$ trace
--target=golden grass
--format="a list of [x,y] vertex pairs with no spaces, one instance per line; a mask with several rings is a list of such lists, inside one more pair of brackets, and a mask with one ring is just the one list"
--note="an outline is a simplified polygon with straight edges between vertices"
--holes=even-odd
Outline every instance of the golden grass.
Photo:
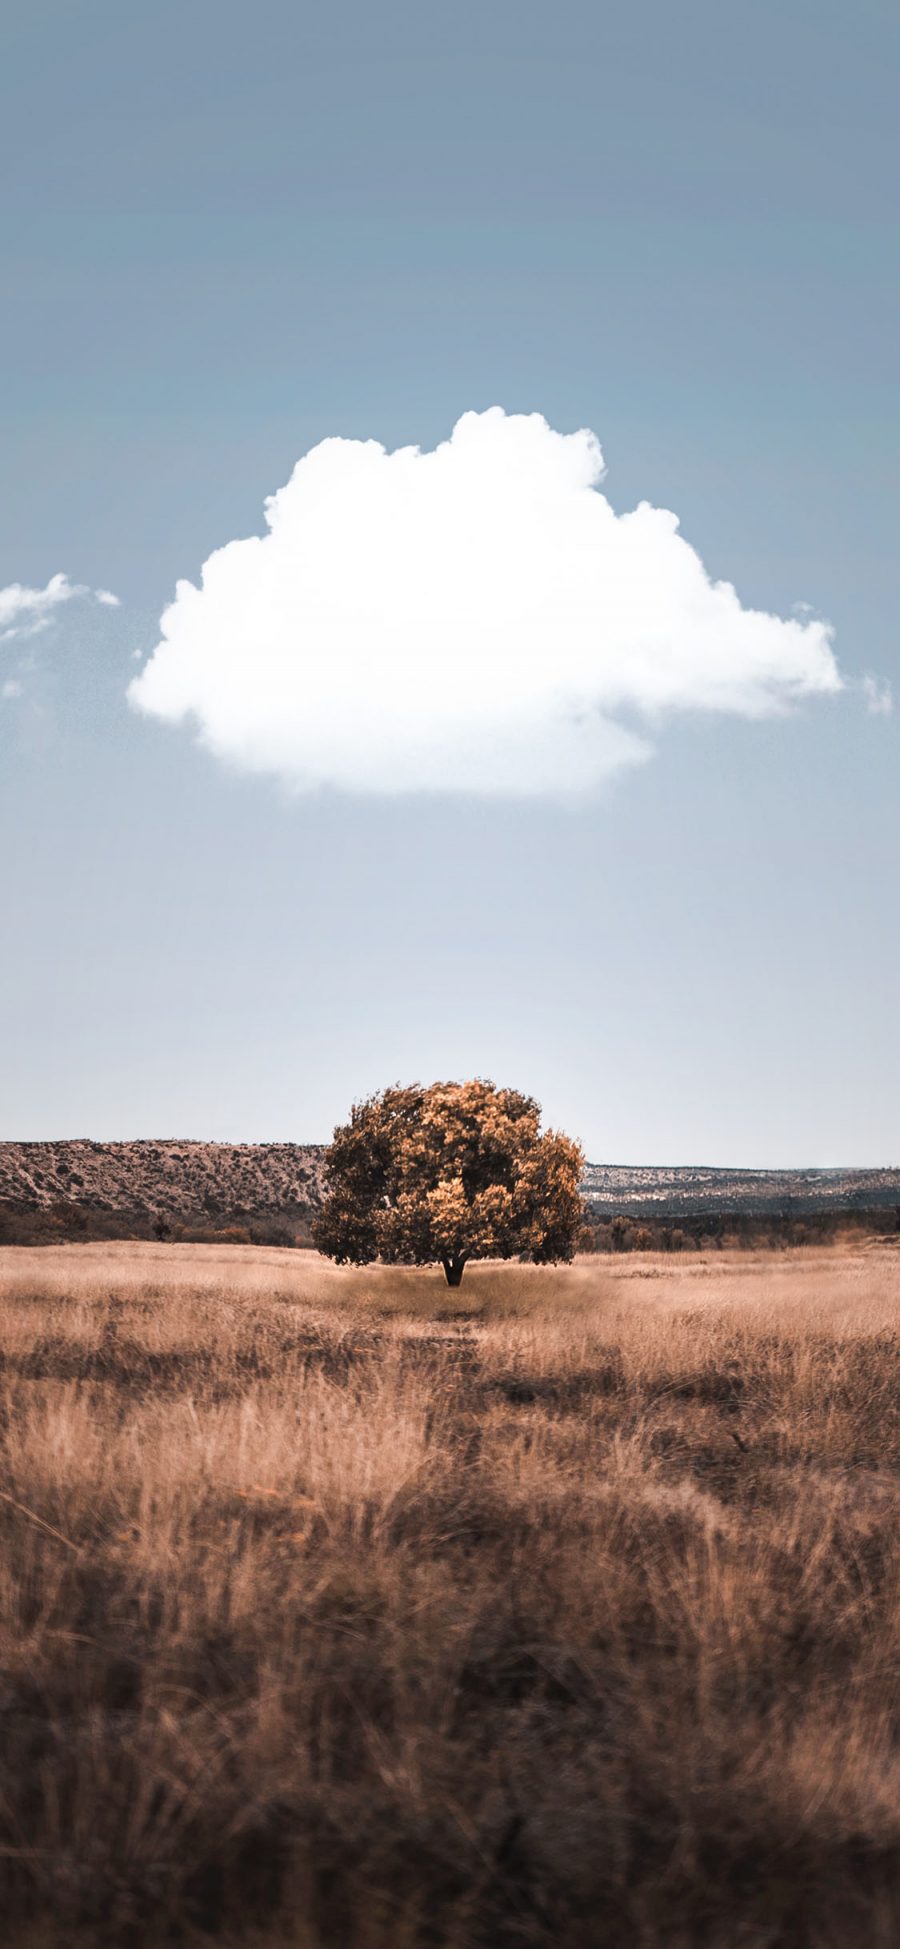
[[433,1272],[338,1269],[311,1254],[230,1247],[117,1245],[0,1251],[0,1897],[9,1944],[221,1942],[271,1949],[529,1949],[893,1949],[900,1938],[900,1393],[896,1384],[900,1254],[881,1248],[579,1261],[571,1269],[471,1266],[458,1293]]

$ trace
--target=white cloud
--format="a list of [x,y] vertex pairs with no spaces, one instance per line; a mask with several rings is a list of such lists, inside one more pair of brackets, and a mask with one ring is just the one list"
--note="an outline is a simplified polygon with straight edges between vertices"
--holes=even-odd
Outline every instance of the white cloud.
[[[55,574],[43,589],[36,589],[17,583],[0,588],[0,642],[35,635],[49,626],[58,608],[76,598],[90,597],[91,592],[85,585],[73,584],[64,573]],[[95,600],[106,606],[119,606],[119,599],[108,590],[95,590]]]
[[0,589],[0,641],[22,636],[32,635],[48,625],[56,607],[88,592],[83,586],[72,584],[64,574],[55,574],[42,590],[15,583]]
[[889,716],[893,713],[893,691],[889,681],[879,679],[871,675],[865,675],[862,681],[862,689],[867,709],[870,715]]
[[11,700],[17,698],[23,694],[23,685],[18,679],[6,679],[0,687],[0,694],[4,700]]
[[644,504],[618,517],[597,486],[605,469],[593,433],[558,434],[539,415],[509,416],[496,409],[462,416],[449,440],[432,452],[340,439],[326,440],[299,461],[288,484],[266,503],[267,535],[233,541],[206,560],[199,588],[183,580],[161,622],[162,639],[128,691],[135,706],[164,720],[194,719],[203,742],[224,760],[281,777],[295,786],[390,792],[430,789],[501,794],[566,794],[591,788],[603,776],[648,754],[646,731],[674,711],[701,710],[760,717],[842,687],[827,624],[744,609],[730,583],[711,581],[672,513]]

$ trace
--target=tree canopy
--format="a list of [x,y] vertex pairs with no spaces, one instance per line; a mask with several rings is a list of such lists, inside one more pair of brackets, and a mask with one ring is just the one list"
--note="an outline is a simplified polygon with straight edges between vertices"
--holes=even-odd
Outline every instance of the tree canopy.
[[312,1234],[319,1250],[341,1263],[368,1264],[377,1258],[395,1264],[442,1263],[449,1285],[459,1285],[468,1259],[525,1257],[539,1263],[572,1259],[584,1211],[578,1188],[584,1159],[579,1145],[561,1133],[540,1131],[540,1105],[531,1097],[478,1080],[388,1088],[353,1106],[348,1123],[337,1128],[326,1159],[327,1194]]

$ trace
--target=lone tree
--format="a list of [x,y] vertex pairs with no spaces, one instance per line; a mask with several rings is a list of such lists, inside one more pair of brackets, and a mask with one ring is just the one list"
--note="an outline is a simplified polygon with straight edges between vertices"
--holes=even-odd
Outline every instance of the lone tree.
[[559,1132],[539,1133],[540,1107],[533,1098],[482,1080],[389,1088],[352,1107],[349,1123],[337,1128],[326,1158],[327,1195],[312,1231],[317,1248],[340,1263],[367,1264],[378,1258],[390,1264],[442,1263],[449,1286],[459,1286],[467,1259],[524,1257],[539,1263],[571,1260],[584,1214],[578,1186],[584,1160],[579,1145]]

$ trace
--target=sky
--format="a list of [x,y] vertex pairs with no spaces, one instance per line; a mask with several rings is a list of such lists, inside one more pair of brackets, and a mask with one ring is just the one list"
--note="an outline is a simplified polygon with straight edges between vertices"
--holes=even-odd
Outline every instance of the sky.
[[0,1136],[322,1141],[357,1098],[390,1082],[483,1075],[531,1092],[596,1162],[784,1166],[900,1164],[900,756],[897,117],[900,14],[883,1],[761,0],[754,7],[465,0],[453,7],[192,0],[125,8],[116,0],[14,0],[5,17],[0,75],[0,391],[0,809],[4,830]]

